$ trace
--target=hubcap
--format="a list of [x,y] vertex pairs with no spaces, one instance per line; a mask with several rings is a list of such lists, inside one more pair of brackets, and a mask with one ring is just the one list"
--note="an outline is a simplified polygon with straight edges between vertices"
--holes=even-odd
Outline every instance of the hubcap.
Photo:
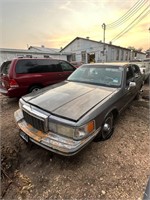
[[35,92],[41,89],[38,88],[36,88],[31,91],[33,92]]
[[111,133],[113,126],[113,119],[111,116],[106,119],[102,129],[102,136],[104,139],[108,137]]
[[110,125],[107,123],[105,123],[103,127],[103,130],[107,132],[110,130]]

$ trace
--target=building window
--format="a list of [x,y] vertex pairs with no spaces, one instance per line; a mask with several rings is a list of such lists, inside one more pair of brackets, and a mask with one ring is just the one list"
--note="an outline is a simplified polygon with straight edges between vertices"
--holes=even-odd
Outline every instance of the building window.
[[119,49],[117,49],[116,54],[116,60],[119,60]]
[[121,54],[121,59],[123,62],[124,55],[124,51],[122,49]]
[[86,63],[86,51],[82,51],[81,54],[82,58],[82,62],[85,63]]
[[72,61],[76,61],[76,54],[74,52],[72,55]]
[[44,58],[50,58],[50,56],[48,55],[44,55]]
[[32,55],[26,55],[27,58],[32,58]]
[[114,48],[112,48],[111,51],[111,60],[109,61],[114,61],[115,60],[114,57]]
[[126,55],[125,59],[127,62],[128,58],[128,51],[126,51]]
[[18,58],[23,58],[25,56],[23,55],[17,55]]

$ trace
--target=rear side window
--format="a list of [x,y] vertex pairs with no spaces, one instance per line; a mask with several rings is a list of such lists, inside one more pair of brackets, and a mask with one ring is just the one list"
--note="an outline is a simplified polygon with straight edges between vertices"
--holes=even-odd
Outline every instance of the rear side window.
[[17,63],[16,68],[16,72],[17,74],[34,73],[41,73],[54,72],[58,72],[62,71],[61,67],[59,66],[58,61],[54,60],[34,59],[29,59],[24,60],[19,60]]
[[74,71],[74,67],[72,66],[68,63],[64,61],[61,61],[60,64],[63,71]]
[[8,71],[10,67],[11,61],[6,61],[8,62],[4,62],[1,66],[1,74],[6,75],[8,74]]
[[134,77],[133,71],[130,65],[128,68],[127,66],[127,75],[126,80],[127,78],[127,84],[131,79],[135,78]]
[[140,70],[138,66],[136,65],[132,65],[132,68],[135,74],[140,74]]

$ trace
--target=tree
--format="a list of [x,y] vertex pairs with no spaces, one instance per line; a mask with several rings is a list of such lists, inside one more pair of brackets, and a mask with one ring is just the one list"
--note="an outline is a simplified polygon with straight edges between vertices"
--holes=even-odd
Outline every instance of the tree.
[[149,58],[150,58],[150,48],[146,50],[146,57]]
[[143,48],[139,48],[137,49],[134,47],[132,46],[130,46],[127,48],[135,51],[141,52]]

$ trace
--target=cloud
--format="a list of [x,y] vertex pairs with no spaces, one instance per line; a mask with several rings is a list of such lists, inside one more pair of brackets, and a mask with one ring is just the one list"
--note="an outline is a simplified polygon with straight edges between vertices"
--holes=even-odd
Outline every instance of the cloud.
[[[2,14],[1,12],[2,18],[0,22],[2,25],[2,32],[5,37],[3,40],[2,47],[8,46],[10,44],[10,48],[17,47],[26,46],[26,42],[33,45],[37,44],[41,45],[42,44],[49,47],[58,47],[65,46],[72,40],[77,36],[81,37],[85,37],[89,36],[91,39],[99,41],[103,39],[103,30],[101,26],[104,23],[108,24],[112,23],[117,20],[121,17],[134,5],[136,0],[129,0],[125,1],[119,0],[11,0],[0,0],[3,2],[2,7],[3,5]],[[130,42],[133,41],[141,46],[145,36],[143,32],[148,32],[149,24],[149,20],[148,16],[142,20],[142,21],[123,37],[116,41],[119,46],[129,44],[130,47]],[[130,21],[117,28],[110,30],[106,30],[106,42],[108,42],[126,27],[131,21]]]
[[60,4],[59,9],[65,10],[69,10],[71,11],[73,10],[69,8],[69,6],[71,3],[71,1],[66,1],[68,2],[64,2],[66,3],[61,5]]

